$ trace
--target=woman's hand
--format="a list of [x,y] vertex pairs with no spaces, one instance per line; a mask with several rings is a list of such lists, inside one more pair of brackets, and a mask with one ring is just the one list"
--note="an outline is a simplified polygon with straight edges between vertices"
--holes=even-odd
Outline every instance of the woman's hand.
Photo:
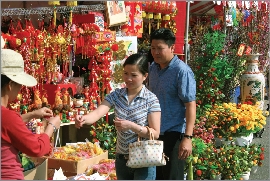
[[47,121],[49,122],[55,126],[57,130],[58,128],[59,130],[61,123],[61,121],[60,116],[56,115],[58,116],[52,117]]
[[44,133],[48,135],[50,137],[52,136],[55,130],[55,129],[59,129],[60,127],[61,121],[60,116],[56,115],[58,116],[52,117],[47,121],[51,124],[48,124],[48,125]]
[[126,131],[132,128],[131,127],[132,122],[127,120],[121,119],[116,117],[114,121],[116,129],[119,131]]
[[75,120],[75,127],[79,129],[83,126],[84,123],[85,125],[86,120],[85,116],[81,115],[76,115]]
[[34,111],[34,115],[36,119],[37,118],[52,117],[53,115],[53,114],[52,110],[46,107],[41,108],[39,109]]

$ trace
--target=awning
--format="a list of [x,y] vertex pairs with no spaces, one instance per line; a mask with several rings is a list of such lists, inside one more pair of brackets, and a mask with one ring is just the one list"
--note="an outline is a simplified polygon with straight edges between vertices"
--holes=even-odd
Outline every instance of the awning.
[[214,14],[216,13],[214,9],[214,7],[218,4],[216,4],[212,1],[196,1],[192,3],[190,3],[190,15],[199,15]]
[[190,15],[205,15],[218,14],[223,8],[223,6],[234,7],[236,7],[248,9],[252,6],[255,5],[258,9],[259,10],[266,10],[270,3],[269,1],[241,1],[237,0],[235,1],[195,1],[190,3]]

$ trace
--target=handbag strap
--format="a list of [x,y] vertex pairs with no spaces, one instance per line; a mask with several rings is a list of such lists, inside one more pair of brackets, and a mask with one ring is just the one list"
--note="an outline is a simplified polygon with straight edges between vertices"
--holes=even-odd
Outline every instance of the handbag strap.
[[[154,136],[152,131],[151,130],[148,126],[144,126],[147,128],[149,135],[149,140],[154,140]],[[138,142],[141,141],[141,138],[138,134]]]

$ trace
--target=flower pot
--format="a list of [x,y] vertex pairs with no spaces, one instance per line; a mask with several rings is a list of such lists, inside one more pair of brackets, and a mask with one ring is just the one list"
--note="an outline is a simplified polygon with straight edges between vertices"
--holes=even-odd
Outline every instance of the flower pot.
[[225,138],[213,138],[215,139],[215,143],[216,147],[219,147],[223,145],[229,145],[234,144],[234,141],[228,140],[227,142]]
[[249,180],[250,174],[250,172],[245,172],[247,173],[243,173],[240,177],[241,178],[244,180]]
[[249,146],[252,142],[253,138],[253,133],[252,133],[248,136],[244,136],[236,137],[235,140],[235,144],[239,146],[247,146],[245,145]]
[[250,54],[252,55],[247,55],[247,67],[246,71],[242,74],[240,82],[241,86],[241,102],[243,103],[251,99],[255,102],[259,102],[259,107],[262,111],[263,110],[264,102],[264,96],[265,80],[264,75],[259,71],[258,66],[259,60],[258,62],[259,56],[262,54]]
[[259,167],[260,166],[256,165],[251,168],[251,173],[254,174],[256,173]]

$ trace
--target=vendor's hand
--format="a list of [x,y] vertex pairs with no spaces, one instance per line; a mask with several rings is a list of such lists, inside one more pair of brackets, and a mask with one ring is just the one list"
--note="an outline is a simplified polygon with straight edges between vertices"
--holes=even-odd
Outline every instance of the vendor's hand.
[[181,141],[180,145],[179,146],[178,159],[184,160],[188,158],[187,157],[191,155],[192,153],[192,141],[191,139],[183,138]]
[[127,120],[121,119],[116,117],[114,121],[116,129],[119,131],[126,131],[130,129],[131,127],[131,122]]
[[59,129],[60,127],[61,121],[60,116],[56,115],[58,116],[52,117],[50,118],[49,121],[51,123],[57,128],[55,129]]
[[86,121],[85,117],[81,115],[76,115],[75,120],[75,127],[79,129],[80,129]]
[[52,110],[46,107],[44,107],[39,109],[35,111],[34,110],[35,118],[37,118],[52,117],[53,115],[53,114]]

